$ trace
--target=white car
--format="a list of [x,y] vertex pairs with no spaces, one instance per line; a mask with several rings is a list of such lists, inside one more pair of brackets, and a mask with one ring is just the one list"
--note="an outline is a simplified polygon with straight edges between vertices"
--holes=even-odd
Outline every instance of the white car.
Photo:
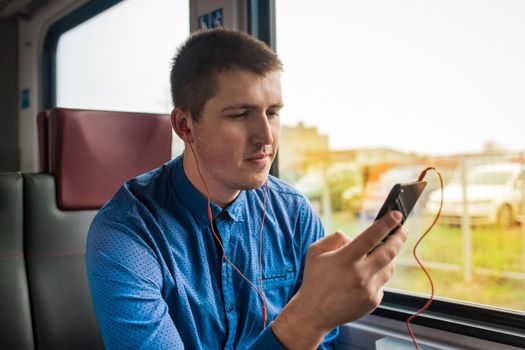
[[[511,225],[521,218],[523,212],[522,207],[524,190],[523,186],[524,174],[522,170],[522,165],[515,163],[498,163],[500,164],[479,165],[469,169],[466,178],[466,201],[463,200],[463,187],[459,175],[444,188],[444,200],[440,223],[460,224],[464,213],[467,212],[472,225],[493,224],[499,224],[506,227]],[[431,193],[426,206],[426,211],[431,214],[437,213],[440,201],[441,191],[437,189]]]

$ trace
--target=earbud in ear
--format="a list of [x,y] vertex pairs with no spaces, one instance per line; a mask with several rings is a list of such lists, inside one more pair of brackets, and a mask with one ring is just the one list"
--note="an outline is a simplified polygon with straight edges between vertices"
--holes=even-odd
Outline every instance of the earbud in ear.
[[191,141],[189,135],[189,130],[187,129],[186,128],[183,132],[184,138],[185,136],[185,141],[189,143],[191,143]]

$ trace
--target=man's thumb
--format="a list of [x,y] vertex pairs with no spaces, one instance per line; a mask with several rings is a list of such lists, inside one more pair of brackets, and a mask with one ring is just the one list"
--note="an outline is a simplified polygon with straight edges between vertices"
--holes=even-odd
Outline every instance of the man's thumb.
[[332,234],[326,236],[320,239],[314,243],[310,246],[310,253],[317,255],[322,254],[322,253],[335,250],[344,246],[352,241],[347,235],[339,231],[337,231]]

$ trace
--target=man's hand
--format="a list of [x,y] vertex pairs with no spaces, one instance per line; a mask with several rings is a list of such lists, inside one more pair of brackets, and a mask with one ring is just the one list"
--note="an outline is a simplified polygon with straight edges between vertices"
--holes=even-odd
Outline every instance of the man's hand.
[[[307,256],[302,285],[298,292],[285,307],[271,325],[273,332],[287,349],[312,349],[317,347],[328,332],[339,325],[356,320],[373,311],[381,302],[383,295],[382,286],[391,278],[394,268],[393,260],[407,239],[406,230],[400,225],[401,212],[393,211],[373,224],[353,241],[340,231],[323,238],[311,245]],[[381,241],[398,226],[400,227],[381,245]]]

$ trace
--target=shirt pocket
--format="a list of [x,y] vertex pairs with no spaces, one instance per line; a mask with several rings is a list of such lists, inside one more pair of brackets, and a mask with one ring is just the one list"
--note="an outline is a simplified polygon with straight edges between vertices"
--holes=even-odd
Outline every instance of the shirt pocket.
[[291,266],[283,266],[285,267],[275,268],[266,271],[263,275],[263,279],[262,283],[263,287],[263,290],[269,290],[277,288],[294,286],[295,282],[295,268]]

